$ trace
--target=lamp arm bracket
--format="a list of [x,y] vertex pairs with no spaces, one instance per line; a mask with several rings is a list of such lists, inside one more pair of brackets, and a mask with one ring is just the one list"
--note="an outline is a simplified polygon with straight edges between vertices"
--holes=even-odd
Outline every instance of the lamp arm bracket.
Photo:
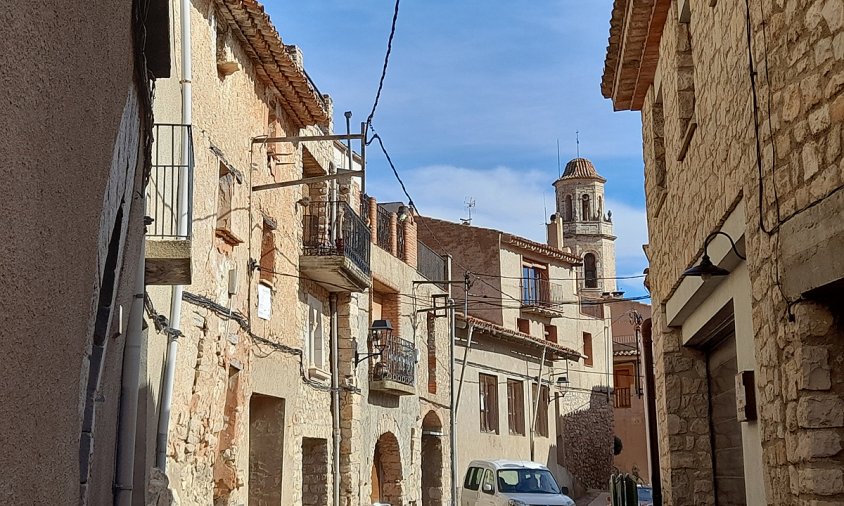
[[705,240],[704,245],[704,254],[708,254],[708,246],[713,239],[718,235],[723,235],[730,241],[731,247],[736,256],[742,260],[746,260],[746,257],[739,252],[735,243],[732,237],[726,233],[722,231],[718,230],[709,234]]

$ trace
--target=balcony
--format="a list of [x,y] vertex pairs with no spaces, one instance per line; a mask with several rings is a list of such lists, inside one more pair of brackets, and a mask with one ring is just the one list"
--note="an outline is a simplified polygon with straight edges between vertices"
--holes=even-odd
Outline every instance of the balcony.
[[631,388],[614,388],[614,408],[631,408]]
[[[417,270],[427,279],[431,281],[443,281],[447,280],[447,266],[446,259],[438,254],[432,249],[420,241],[417,241]],[[447,290],[447,285],[444,283],[436,283],[442,290]]]
[[521,310],[527,312],[548,317],[556,317],[562,314],[565,301],[563,285],[549,282],[545,279],[533,277],[524,277],[520,279],[521,302]]
[[370,366],[370,390],[380,391],[396,395],[412,395],[416,394],[415,383],[415,374],[417,355],[416,347],[409,341],[393,336],[389,336],[381,354],[375,362]]
[[145,282],[149,285],[186,285],[191,283],[191,249],[192,203],[194,155],[191,126],[178,124],[156,124],[153,131],[154,137],[151,153],[152,157],[150,178],[146,190],[146,216],[152,220],[146,231]]
[[371,286],[370,256],[371,232],[365,223],[345,201],[337,202],[315,202],[308,205],[303,220],[303,252],[300,258],[300,269],[305,276],[319,283],[329,292],[360,292]]

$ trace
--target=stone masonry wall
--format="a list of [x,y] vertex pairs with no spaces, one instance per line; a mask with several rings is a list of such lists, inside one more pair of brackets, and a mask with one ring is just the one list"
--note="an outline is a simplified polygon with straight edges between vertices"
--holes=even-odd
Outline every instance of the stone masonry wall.
[[[674,1],[663,32],[655,82],[648,92],[642,112],[654,315],[657,400],[665,504],[712,504],[705,364],[699,352],[681,346],[680,330],[667,328],[663,303],[671,296],[683,270],[699,258],[705,237],[719,225],[735,205],[743,206],[746,217],[746,248],[752,288],[752,316],[758,367],[756,378],[763,451],[765,486],[769,504],[839,504],[844,498],[841,441],[844,424],[844,389],[835,357],[842,357],[840,320],[836,321],[833,297],[821,297],[812,302],[785,300],[780,289],[778,226],[829,195],[844,183],[841,146],[844,117],[844,4],[837,0],[750,1],[753,51],[757,72],[763,182],[762,219],[772,235],[760,229],[759,184],[748,59],[745,6],[743,2],[691,2],[690,38],[686,41]],[[681,158],[688,96],[677,92],[694,89],[694,116],[698,126]],[[676,71],[688,64],[685,45],[690,43],[693,73]],[[823,219],[841,219],[834,212]],[[795,321],[786,317],[790,305]],[[665,166],[664,180],[657,168]]]
[[612,472],[613,424],[613,415],[612,402],[608,398],[606,391],[593,390],[592,392],[568,392],[563,401],[565,413],[562,417],[562,427],[564,447],[564,465],[574,478],[575,489],[606,489]]
[[[251,186],[303,177],[303,147],[290,144],[261,145],[250,142],[255,137],[269,134],[282,136],[306,133],[283,108],[277,94],[256,77],[256,69],[239,40],[229,30],[214,1],[200,0],[191,3],[193,70],[193,122],[195,160],[192,253],[194,283],[185,289],[244,315],[258,339],[252,339],[235,323],[199,303],[183,302],[180,343],[170,423],[167,476],[175,500],[185,504],[244,504],[262,494],[261,486],[277,487],[283,504],[299,505],[303,499],[303,441],[307,437],[331,442],[331,400],[327,380],[304,381],[298,356],[278,349],[279,344],[299,351],[305,348],[303,327],[307,325],[307,294],[323,301],[323,349],[328,350],[328,294],[323,288],[299,279],[299,257],[302,245],[302,206],[295,204],[303,195],[303,187],[251,193]],[[285,428],[279,450],[282,454],[280,468],[274,469],[278,482],[249,484],[249,400],[253,393],[284,401],[284,408],[276,413]],[[158,81],[156,92],[156,121],[179,123],[180,69],[176,65],[172,78]],[[221,236],[217,229],[220,164],[232,166],[243,179],[233,184],[228,236]],[[262,265],[276,272],[260,274],[249,270],[250,260],[261,258],[267,220],[273,224],[274,261]],[[271,316],[267,320],[257,317],[259,280],[270,288]],[[157,312],[168,315],[170,287],[150,287],[149,291]],[[240,69],[229,76],[218,73],[214,46],[240,65]],[[333,146],[308,146],[312,158],[327,168]],[[237,271],[237,294],[228,296],[229,271]],[[175,31],[173,60],[179,62],[180,33]],[[155,420],[147,422],[147,440],[154,441]],[[234,368],[240,371],[232,394],[229,379]],[[151,331],[150,336],[159,350],[164,337]],[[156,364],[164,358],[150,351],[149,361]],[[150,382],[156,390],[161,377],[151,376]],[[175,9],[173,26],[178,26],[179,9]],[[308,134],[319,133],[319,128],[308,127]],[[326,486],[330,490],[332,479],[328,476]],[[332,459],[330,443],[327,460]]]

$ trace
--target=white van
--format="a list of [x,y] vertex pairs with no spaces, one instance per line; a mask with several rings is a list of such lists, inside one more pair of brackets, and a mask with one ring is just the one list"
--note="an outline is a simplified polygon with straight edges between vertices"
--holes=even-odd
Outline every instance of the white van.
[[460,498],[460,506],[575,506],[575,502],[562,492],[553,476],[546,466],[534,462],[522,461],[496,460],[492,461],[477,460],[471,462],[465,476]]

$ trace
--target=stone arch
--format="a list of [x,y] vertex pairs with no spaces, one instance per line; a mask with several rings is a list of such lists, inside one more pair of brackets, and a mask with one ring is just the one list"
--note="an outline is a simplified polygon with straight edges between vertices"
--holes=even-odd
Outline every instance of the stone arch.
[[384,432],[379,438],[375,445],[371,474],[371,489],[370,498],[373,503],[380,502],[395,505],[403,504],[402,499],[403,492],[402,487],[403,477],[399,443],[393,432]]
[[590,196],[587,194],[583,194],[582,199],[582,219],[585,221],[591,219],[591,207]]
[[443,473],[445,468],[444,463],[442,421],[435,411],[431,410],[423,417],[422,426],[421,456],[422,486],[422,506],[443,506],[444,486]]
[[570,194],[565,196],[564,217],[565,221],[573,221],[573,206],[572,197]]
[[584,267],[584,272],[585,288],[597,288],[598,268],[596,255],[590,252],[585,254],[583,257]]

